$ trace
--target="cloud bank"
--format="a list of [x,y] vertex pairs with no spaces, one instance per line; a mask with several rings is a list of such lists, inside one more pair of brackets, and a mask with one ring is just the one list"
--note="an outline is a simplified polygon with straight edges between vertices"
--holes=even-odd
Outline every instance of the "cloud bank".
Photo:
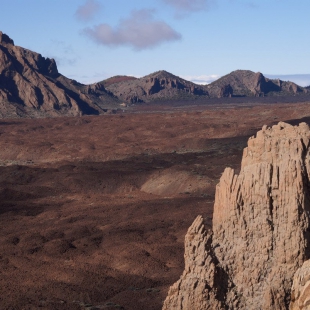
[[210,83],[220,78],[220,75],[212,74],[214,75],[208,75],[190,76],[182,76],[182,78],[183,78],[197,84],[200,84],[205,85]]
[[98,1],[94,0],[87,0],[84,4],[79,7],[75,13],[76,18],[79,20],[86,22],[92,20],[95,15],[101,7],[101,5]]
[[133,11],[127,19],[120,20],[119,24],[114,28],[107,24],[100,24],[91,28],[86,28],[81,32],[88,36],[96,42],[100,44],[112,47],[127,46],[131,46],[136,50],[140,50],[152,48],[166,42],[180,40],[182,36],[167,24],[166,22],[154,19],[154,10],[143,9],[144,10]]

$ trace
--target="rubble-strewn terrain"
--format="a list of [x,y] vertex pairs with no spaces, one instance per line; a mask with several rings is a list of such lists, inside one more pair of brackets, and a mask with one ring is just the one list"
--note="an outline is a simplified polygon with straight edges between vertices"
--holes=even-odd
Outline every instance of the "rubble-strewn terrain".
[[109,309],[117,309],[118,305],[127,310],[161,309],[169,288],[180,276],[184,267],[183,257],[185,232],[199,213],[204,217],[206,227],[211,228],[215,187],[227,163],[237,172],[240,168],[242,152],[249,137],[265,124],[270,125],[284,119],[294,123],[309,121],[310,107],[308,103],[297,104],[247,105],[228,105],[168,107],[162,111],[150,110],[127,114],[36,119],[9,119],[0,121],[0,202],[0,265],[1,269],[0,286],[0,309],[87,309],[101,305]]

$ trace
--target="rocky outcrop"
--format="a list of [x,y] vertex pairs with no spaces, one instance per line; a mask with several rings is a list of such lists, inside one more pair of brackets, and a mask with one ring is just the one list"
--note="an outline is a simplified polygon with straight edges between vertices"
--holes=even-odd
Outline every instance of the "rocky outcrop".
[[84,114],[99,114],[104,112],[103,109],[108,104],[119,103],[117,99],[102,86],[92,85],[84,85],[63,76],[58,72],[55,60],[43,57],[42,55],[21,47],[14,45],[14,41],[5,34],[0,31],[0,117],[35,116],[79,115]]
[[[282,81],[278,79],[274,80],[266,78],[262,73],[258,72],[257,73],[247,70],[236,70],[227,75],[226,75],[215,81],[206,86],[205,87],[211,97],[221,97],[230,96],[253,96],[258,97],[274,95],[293,95],[307,93],[308,90],[292,82],[288,82]],[[230,90],[221,94],[220,90],[225,88]]]
[[308,310],[310,307],[310,260],[309,260],[305,262],[304,263],[301,268],[298,269],[294,276],[292,290],[291,295],[291,299],[290,310]]
[[[181,309],[186,310],[207,309],[289,309],[291,290],[294,274],[310,256],[309,244],[310,240],[310,152],[309,145],[310,133],[308,125],[304,123],[294,127],[283,122],[270,128],[266,126],[248,141],[248,147],[244,149],[241,170],[238,176],[231,168],[226,168],[216,188],[212,231],[207,232],[204,226],[202,217],[198,217],[188,231],[185,240],[185,269],[179,281],[172,286],[165,301],[163,310]],[[294,290],[294,300],[306,300],[298,288]]]
[[162,70],[138,79],[133,79],[111,84],[106,88],[121,100],[129,103],[144,102],[148,102],[154,100],[185,99],[183,98],[194,98],[198,96],[203,96],[208,97],[208,92],[201,86],[185,80],[170,73]]

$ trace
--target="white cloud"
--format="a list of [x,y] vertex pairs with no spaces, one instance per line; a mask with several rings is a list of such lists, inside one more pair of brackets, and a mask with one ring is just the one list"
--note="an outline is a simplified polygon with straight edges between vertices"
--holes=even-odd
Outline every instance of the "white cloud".
[[95,15],[99,10],[101,8],[101,4],[98,1],[94,0],[86,0],[86,2],[78,8],[75,14],[76,18],[82,21],[90,21]]
[[183,78],[197,84],[200,84],[205,85],[210,83],[220,78],[220,75],[212,74],[214,75],[207,75],[189,76],[182,76],[182,78]]
[[133,11],[127,19],[121,19],[118,25],[114,28],[107,24],[100,24],[91,28],[85,28],[82,32],[98,43],[104,45],[112,47],[125,46],[130,46],[137,50],[152,48],[166,42],[180,40],[181,38],[181,34],[177,32],[166,23],[163,21],[154,19],[154,10],[143,9],[144,10]]

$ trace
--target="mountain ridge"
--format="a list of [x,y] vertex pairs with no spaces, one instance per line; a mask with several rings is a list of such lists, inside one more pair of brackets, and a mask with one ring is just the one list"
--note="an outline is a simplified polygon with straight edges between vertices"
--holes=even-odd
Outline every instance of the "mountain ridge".
[[164,70],[160,70],[140,78],[122,81],[110,85],[106,88],[119,99],[128,103],[147,103],[155,100],[180,99],[194,99],[198,97],[211,98],[236,97],[253,97],[276,96],[299,95],[308,93],[308,89],[289,81],[283,81],[279,79],[269,79],[259,72],[253,72],[249,70],[236,70],[207,85],[200,85],[184,79]]
[[192,98],[196,96],[208,96],[208,94],[203,87],[174,75],[164,70],[160,70],[138,79],[120,82],[116,84],[112,84],[107,87],[108,90],[121,100],[130,103],[136,103],[149,102],[154,100],[180,98]]
[[135,103],[165,102],[169,101],[232,97],[251,97],[299,95],[310,93],[310,87],[302,87],[292,82],[286,82],[278,79],[274,80],[266,78],[262,73],[245,70],[236,70],[207,85],[199,85],[164,70],[157,71],[140,78],[130,76],[118,75],[99,82],[87,85],[68,78],[58,72],[57,64],[54,59],[46,58],[40,54],[15,45],[13,40],[7,35],[0,31],[0,118],[25,117],[44,117],[90,115],[97,115]]

